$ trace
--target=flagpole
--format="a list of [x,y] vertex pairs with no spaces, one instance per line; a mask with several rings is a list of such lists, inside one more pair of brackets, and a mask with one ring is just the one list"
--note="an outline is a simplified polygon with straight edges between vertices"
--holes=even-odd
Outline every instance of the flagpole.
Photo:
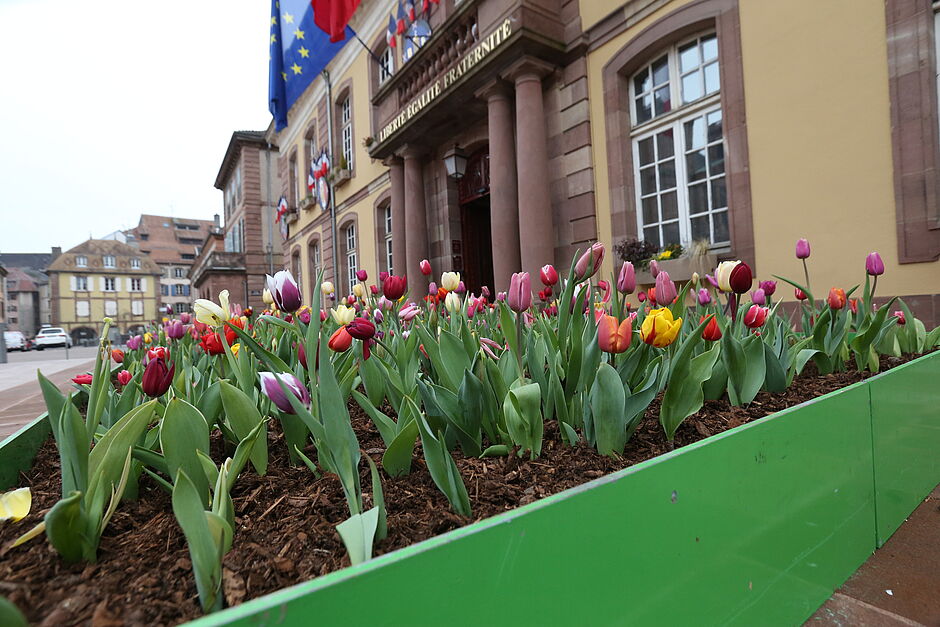
[[381,64],[381,60],[371,49],[359,36],[357,33],[350,28],[350,31],[352,31],[355,37],[362,45],[366,50],[375,62]]
[[[330,213],[332,245],[332,260],[334,284],[339,288],[339,279],[337,250],[338,246],[337,237],[337,228],[335,198],[335,191],[331,176],[329,181],[330,191]],[[327,93],[328,142],[331,162],[335,156],[333,130],[333,117],[332,88],[330,76],[328,70],[324,69],[322,74],[326,83]]]

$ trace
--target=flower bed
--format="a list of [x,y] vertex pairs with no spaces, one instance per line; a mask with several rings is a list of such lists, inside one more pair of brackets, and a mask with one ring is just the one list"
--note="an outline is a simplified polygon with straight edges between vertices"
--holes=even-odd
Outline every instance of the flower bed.
[[[781,590],[801,600],[797,611],[859,557],[859,537],[875,538],[872,397],[867,384],[857,384],[702,445],[694,441],[864,378],[898,356],[927,351],[940,343],[940,329],[929,333],[907,308],[872,307],[879,268],[870,255],[863,297],[833,287],[824,306],[816,306],[807,281],[793,284],[805,297],[802,335],[771,305],[776,283],[763,281],[748,305],[740,302],[754,281],[747,264],[724,261],[702,287],[675,284],[663,270],[639,312],[625,298],[637,285],[629,263],[610,282],[595,280],[605,249],[597,243],[572,263],[564,282],[550,265],[541,270],[540,303],[533,303],[529,275],[514,274],[507,294],[468,294],[457,273],[447,272],[420,302],[408,302],[405,277],[381,276],[381,290],[360,270],[353,292],[327,313],[317,292],[308,308],[287,271],[269,278],[269,312],[231,311],[224,291],[219,302],[196,301],[197,323],[179,319],[130,342],[126,353],[103,343],[93,373],[75,377],[76,391],[65,397],[40,375],[53,437],[29,477],[37,501],[28,525],[0,529],[7,555],[0,578],[14,584],[10,597],[34,617],[61,623],[89,616],[152,624],[190,618],[352,564],[357,571],[342,570],[312,584],[325,604],[402,563],[421,565],[388,589],[415,589],[431,570],[487,580],[483,598],[564,592],[585,585],[604,592],[593,576],[574,583],[557,556],[594,569],[610,555],[637,560],[701,556],[694,569],[726,586],[722,574],[744,577],[745,554],[754,562],[747,589],[772,602]],[[727,595],[732,588],[711,586],[718,600],[693,607],[730,622],[763,604]],[[18,519],[29,509],[20,492],[2,497],[0,513]],[[34,449],[47,435],[37,423],[12,445]],[[625,524],[648,519],[660,526],[642,527],[636,541],[625,541]],[[792,573],[793,563],[809,556],[821,574]],[[477,557],[434,565],[458,546]],[[248,606],[240,615],[263,610],[291,590]],[[795,512],[782,516],[769,503],[784,496]],[[684,544],[697,516],[705,516],[694,544]],[[397,608],[396,623],[427,604]],[[610,501],[607,490],[641,495]],[[600,605],[586,616],[609,621]],[[322,283],[322,297],[334,299],[332,284]],[[332,584],[360,571],[341,591]],[[436,603],[449,604],[452,596],[438,590]],[[27,468],[22,449],[11,465]],[[809,528],[787,529],[795,516]],[[482,518],[468,529],[433,537]],[[395,558],[373,556],[404,547]],[[0,602],[0,618],[16,615]],[[438,575],[427,589],[449,583]],[[879,528],[889,534],[889,513]],[[840,414],[822,421],[819,411]]]

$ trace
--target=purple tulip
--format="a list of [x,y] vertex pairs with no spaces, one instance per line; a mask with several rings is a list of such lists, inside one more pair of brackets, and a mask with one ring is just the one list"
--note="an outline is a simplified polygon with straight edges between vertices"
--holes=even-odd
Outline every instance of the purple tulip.
[[308,308],[304,308],[297,313],[299,320],[305,324],[309,324],[311,319],[311,310]]
[[485,284],[481,289],[481,296],[485,299],[489,299],[491,293],[489,289]]
[[136,335],[128,339],[126,343],[126,347],[130,350],[136,350],[140,348],[143,342],[142,335]]
[[150,359],[145,368],[141,380],[141,387],[143,392],[152,398],[156,398],[166,393],[172,383],[175,367],[175,363],[168,367],[164,357]]
[[532,298],[529,273],[523,272],[521,273],[515,273],[512,275],[509,289],[507,296],[507,302],[512,310],[518,313],[521,313],[527,310],[531,304]]
[[711,304],[712,298],[710,292],[705,288],[700,288],[698,292],[698,304],[705,306]]
[[810,248],[809,242],[804,238],[797,240],[795,254],[798,259],[804,259],[809,258],[811,253]]
[[376,323],[381,324],[384,320],[384,315],[380,309],[376,309],[373,313],[373,318]]
[[660,272],[658,261],[653,259],[649,264],[649,269],[650,273],[655,280]]
[[266,275],[267,288],[271,294],[276,307],[281,311],[287,313],[293,313],[301,306],[302,302],[301,292],[297,283],[289,271],[283,270],[277,272],[274,276]]
[[368,277],[367,271],[363,269],[361,269],[356,271],[356,275],[357,279],[361,282],[363,282],[367,281]]
[[379,282],[381,283],[389,276],[388,272],[383,271],[379,273]]
[[656,297],[657,303],[667,306],[671,305],[677,297],[677,290],[675,284],[671,279],[667,271],[661,271],[657,274],[656,281]]
[[277,375],[271,372],[259,372],[262,391],[277,407],[280,411],[293,415],[295,412],[289,400],[279,384],[277,377],[281,379],[294,396],[309,408],[311,403],[309,392],[299,379],[291,373],[281,373]]
[[765,296],[770,297],[775,293],[777,282],[769,280],[767,281],[761,281],[758,287],[764,291]]
[[466,291],[466,287],[463,281],[460,281],[455,291],[456,293],[461,294],[465,292]]
[[182,324],[187,325],[191,323],[192,319],[192,318],[189,312],[184,312],[180,314],[179,318]]
[[507,292],[498,292],[496,298],[497,301],[502,302],[500,301],[505,301],[507,297]]
[[629,294],[633,293],[636,287],[635,269],[632,263],[628,261],[624,262],[618,275],[617,286],[618,291],[623,294]]
[[879,253],[873,252],[866,257],[866,272],[872,276],[878,276],[884,273],[885,269],[884,263]]
[[751,292],[751,300],[753,304],[757,305],[762,306],[766,304],[766,298],[764,289],[759,288]]
[[711,274],[706,274],[706,278],[711,285],[714,289],[719,289],[719,285],[716,278]]
[[428,291],[429,295],[434,296],[438,295],[438,287],[436,283],[432,281],[429,285]]
[[174,321],[167,323],[164,328],[167,337],[171,339],[177,340],[182,338],[185,332],[183,324],[180,320],[174,320]]

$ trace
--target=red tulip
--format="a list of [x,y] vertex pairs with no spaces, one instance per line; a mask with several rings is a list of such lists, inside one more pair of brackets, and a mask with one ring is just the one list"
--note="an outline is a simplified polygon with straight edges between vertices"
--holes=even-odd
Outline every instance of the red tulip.
[[737,294],[744,294],[749,290],[753,281],[753,275],[749,266],[746,263],[742,262],[736,265],[730,273],[729,282],[732,291]]
[[828,303],[831,308],[836,310],[844,308],[847,302],[844,290],[840,288],[831,288],[828,297]]
[[356,339],[363,340],[371,339],[375,334],[376,329],[374,324],[368,319],[361,317],[357,317],[345,326],[349,335]]
[[217,333],[209,333],[202,336],[200,341],[200,345],[207,354],[214,355],[223,354],[224,349],[221,338]]
[[906,320],[904,312],[901,310],[895,310],[892,315],[897,319],[897,325],[906,325]]
[[432,272],[432,267],[427,259],[424,259],[419,262],[419,268],[422,274],[426,276],[430,276]]
[[124,352],[119,349],[113,349],[111,352],[111,356],[115,363],[123,363],[125,357]]
[[130,372],[126,370],[122,370],[117,374],[117,378],[118,382],[122,387],[127,385],[131,380],[133,378]]
[[79,384],[86,384],[90,385],[93,380],[93,376],[90,374],[82,374],[77,376],[72,379],[73,382]]
[[330,349],[336,352],[344,352],[350,348],[354,337],[347,331],[345,325],[336,330],[331,337],[328,343]]
[[407,288],[407,281],[406,276],[389,275],[385,279],[382,284],[383,293],[386,298],[392,301],[396,301],[403,296]]
[[805,292],[798,288],[794,288],[794,294],[797,299],[801,301],[805,301],[808,297]]
[[602,314],[598,321],[598,341],[600,349],[605,352],[616,354],[625,352],[630,345],[633,331],[632,326],[632,321],[629,317],[618,324],[617,320],[614,316]]
[[752,305],[744,316],[744,325],[752,329],[761,327],[765,322],[769,313],[769,308]]
[[158,346],[147,351],[147,357],[148,361],[155,359],[166,359],[168,356],[168,352],[166,348],[162,346]]
[[849,302],[848,302],[850,309],[853,314],[857,314],[858,308],[858,299],[849,299]]
[[[716,317],[711,316],[711,319],[702,331],[702,338],[709,341],[717,341],[722,337],[722,333]],[[700,317],[700,323],[704,321],[708,316],[704,315]]]
[[540,270],[540,279],[545,286],[554,286],[557,282],[559,277],[555,268],[550,264],[545,264]]

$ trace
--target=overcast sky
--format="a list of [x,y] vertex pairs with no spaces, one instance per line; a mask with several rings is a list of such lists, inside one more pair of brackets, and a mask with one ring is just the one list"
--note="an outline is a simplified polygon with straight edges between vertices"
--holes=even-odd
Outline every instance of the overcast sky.
[[0,197],[0,252],[47,252],[51,246],[73,247],[88,238],[137,225],[140,213],[209,219],[222,210],[222,195],[212,186],[231,134],[236,129],[265,130],[271,118],[267,108],[267,76],[270,3],[263,0],[168,0],[164,2],[104,2],[100,0],[0,0]]

